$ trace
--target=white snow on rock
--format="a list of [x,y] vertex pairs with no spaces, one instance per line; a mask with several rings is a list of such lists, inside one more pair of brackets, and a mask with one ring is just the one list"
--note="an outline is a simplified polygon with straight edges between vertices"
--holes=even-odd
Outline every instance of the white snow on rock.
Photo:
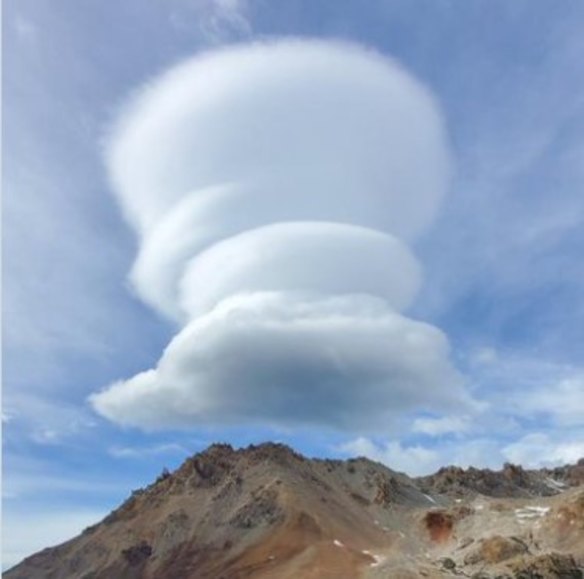
[[567,488],[567,485],[564,483],[548,477],[545,480],[546,485],[550,488],[554,490],[561,491]]
[[550,509],[550,507],[534,506],[525,506],[527,507],[515,509],[515,514],[518,519],[529,519],[541,517],[545,515]]

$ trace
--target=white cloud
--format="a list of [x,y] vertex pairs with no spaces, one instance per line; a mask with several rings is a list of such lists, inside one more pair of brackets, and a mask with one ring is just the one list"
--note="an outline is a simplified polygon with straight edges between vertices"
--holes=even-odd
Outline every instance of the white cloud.
[[471,358],[471,362],[475,364],[482,365],[489,365],[493,364],[497,362],[499,357],[497,352],[494,348],[490,347],[482,347],[473,352]]
[[582,367],[555,362],[544,357],[539,357],[533,353],[510,352],[501,350],[496,357],[496,363],[487,363],[477,362],[476,355],[470,358],[474,380],[491,404],[493,412],[487,417],[490,421],[495,413],[499,418],[506,416],[561,428],[580,427],[584,425],[584,371]]
[[227,48],[190,59],[151,83],[126,107],[113,131],[106,156],[112,183],[125,216],[138,233],[141,249],[130,276],[139,295],[148,303],[183,326],[153,369],[116,383],[90,398],[97,412],[119,423],[151,428],[249,421],[278,425],[316,424],[349,429],[388,430],[399,413],[470,411],[474,404],[465,392],[460,374],[450,365],[448,340],[438,329],[403,316],[420,287],[421,268],[406,244],[423,233],[434,219],[447,188],[451,168],[442,119],[430,93],[395,62],[358,46],[335,42],[288,40]]
[[75,444],[90,434],[96,424],[96,419],[86,408],[70,404],[61,400],[51,399],[42,395],[26,393],[6,393],[3,402],[6,408],[3,413],[9,417],[4,426],[4,436],[9,437],[14,432],[19,432],[34,443],[44,445]]
[[448,343],[443,334],[432,326],[403,317],[387,307],[383,300],[357,296],[315,300],[293,299],[286,294],[252,294],[230,297],[208,314],[191,322],[168,346],[156,368],[115,384],[92,397],[93,406],[103,415],[119,423],[152,428],[198,424],[255,421],[286,425],[307,424],[366,430],[387,430],[398,415],[422,408],[449,411],[474,409],[474,404],[464,390],[461,377],[448,361]]
[[452,433],[459,434],[466,432],[471,429],[471,422],[469,416],[446,416],[439,418],[419,418],[415,419],[412,428],[412,432],[435,436]]
[[252,33],[252,25],[248,15],[249,9],[247,0],[207,0],[207,17],[201,24],[201,28],[203,32],[210,40],[219,41],[224,40],[227,36],[234,35],[240,37],[249,37]]
[[419,445],[413,446],[402,446],[400,442],[390,441],[378,446],[366,438],[360,437],[341,446],[340,451],[352,456],[362,456],[382,463],[395,470],[405,472],[413,476],[429,474],[437,469],[441,464],[441,455],[437,452]]
[[251,230],[218,243],[189,261],[180,283],[181,306],[191,319],[208,312],[225,298],[237,293],[272,292],[300,292],[319,295],[364,294],[382,297],[397,312],[410,306],[420,284],[420,267],[408,248],[396,238],[370,229],[333,223],[295,223],[279,223]]
[[[144,235],[152,230],[169,209],[188,196],[208,192],[208,188],[236,183],[236,193],[218,199],[203,195],[198,218],[191,222],[203,231],[217,229],[220,237],[274,221],[309,220],[337,221],[387,230],[397,236],[417,234],[432,220],[447,187],[450,168],[443,123],[430,93],[393,61],[353,45],[329,42],[291,40],[267,44],[257,43],[207,53],[176,66],[146,88],[129,104],[115,129],[108,157],[113,183],[129,221]],[[239,221],[229,228],[229,220]]]
[[168,454],[174,454],[187,455],[190,453],[186,448],[179,444],[173,443],[163,443],[154,445],[142,447],[114,446],[107,451],[113,457],[122,459],[129,458],[136,458],[138,459],[146,457]]
[[555,383],[544,385],[524,395],[523,402],[523,413],[550,417],[554,423],[564,426],[584,426],[584,374],[577,374],[561,379]]
[[370,439],[361,437],[344,444],[338,450],[349,456],[361,455],[380,462],[395,470],[403,471],[412,476],[421,476],[430,474],[447,465],[453,465],[466,468],[471,466],[481,468],[500,469],[507,458],[501,451],[500,445],[491,438],[474,438],[446,440],[434,445],[408,444],[398,440],[374,441]]
[[428,92],[393,62],[353,46],[333,43],[290,41],[266,45],[256,44],[210,53],[177,66],[143,92],[123,114],[112,139],[108,157],[113,184],[128,220],[139,230],[143,243],[131,277],[141,297],[164,313],[179,319],[177,291],[186,260],[215,243],[254,228],[280,222],[303,221],[335,222],[375,228],[402,237],[416,235],[432,220],[447,186],[449,166],[441,119]]
[[556,466],[569,463],[574,463],[584,456],[584,441],[583,432],[573,434],[573,439],[552,437],[544,433],[531,433],[502,449],[502,454],[511,462],[534,468],[549,466]]

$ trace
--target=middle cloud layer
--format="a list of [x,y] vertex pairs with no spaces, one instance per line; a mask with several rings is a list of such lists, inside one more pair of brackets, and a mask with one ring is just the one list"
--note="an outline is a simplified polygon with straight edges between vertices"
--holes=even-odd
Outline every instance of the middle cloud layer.
[[219,242],[187,263],[181,280],[179,294],[182,308],[189,319],[205,314],[225,298],[238,293],[285,292],[308,295],[367,294],[383,298],[388,306],[399,312],[411,304],[420,284],[420,269],[415,258],[404,244],[392,236],[361,227],[331,223],[307,222],[274,224],[251,230]]

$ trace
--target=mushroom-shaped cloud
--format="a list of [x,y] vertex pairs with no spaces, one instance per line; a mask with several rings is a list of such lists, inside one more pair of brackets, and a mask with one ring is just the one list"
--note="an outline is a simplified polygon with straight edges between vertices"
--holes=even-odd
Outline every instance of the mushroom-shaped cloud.
[[391,59],[355,45],[335,42],[289,40],[230,47],[198,56],[175,67],[148,85],[123,109],[106,152],[113,188],[124,214],[140,239],[140,250],[130,276],[140,296],[160,312],[184,326],[165,351],[156,368],[111,385],[90,398],[98,412],[118,422],[147,428],[250,421],[274,424],[318,424],[353,429],[385,429],[398,416],[419,410],[446,411],[473,405],[458,374],[448,361],[448,340],[438,329],[404,316],[421,283],[421,267],[406,244],[429,228],[447,188],[451,164],[442,119],[431,93]]

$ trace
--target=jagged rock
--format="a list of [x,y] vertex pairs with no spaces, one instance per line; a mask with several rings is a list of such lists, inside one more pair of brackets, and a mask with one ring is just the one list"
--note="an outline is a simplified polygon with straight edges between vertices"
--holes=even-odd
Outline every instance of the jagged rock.
[[494,471],[487,469],[448,467],[442,468],[433,475],[419,478],[418,481],[424,492],[447,494],[451,496],[466,496],[479,493],[486,496],[506,498],[515,497],[546,496],[552,496],[561,492],[563,485],[568,486],[567,479],[570,470],[560,471],[552,475],[549,470],[533,471],[526,470],[519,466],[506,463],[501,471]]

